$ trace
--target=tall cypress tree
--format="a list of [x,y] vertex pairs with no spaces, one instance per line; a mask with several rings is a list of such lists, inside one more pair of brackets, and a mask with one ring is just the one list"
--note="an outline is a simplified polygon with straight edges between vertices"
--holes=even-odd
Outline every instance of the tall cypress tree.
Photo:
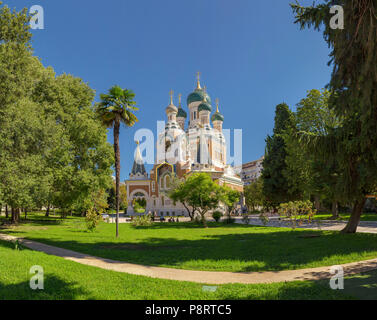
[[292,198],[292,195],[289,191],[288,183],[285,177],[284,173],[286,169],[286,158],[287,156],[286,147],[283,136],[284,132],[293,126],[293,116],[287,104],[283,103],[278,105],[277,104],[275,115],[275,124],[272,136],[267,136],[266,143],[266,151],[265,158],[263,162],[263,170],[262,174],[263,184],[263,192],[268,202],[274,207]]

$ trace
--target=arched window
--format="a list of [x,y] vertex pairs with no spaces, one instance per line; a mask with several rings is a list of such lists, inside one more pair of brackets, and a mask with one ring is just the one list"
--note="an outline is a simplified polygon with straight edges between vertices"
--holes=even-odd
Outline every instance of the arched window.
[[166,175],[165,180],[165,188],[169,188],[171,184],[171,180],[169,175]]

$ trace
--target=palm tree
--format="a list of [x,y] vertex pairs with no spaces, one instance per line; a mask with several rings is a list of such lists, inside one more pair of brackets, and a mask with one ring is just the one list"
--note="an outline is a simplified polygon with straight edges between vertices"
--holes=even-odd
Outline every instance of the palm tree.
[[138,120],[133,111],[140,110],[135,107],[136,103],[134,100],[135,96],[134,92],[130,90],[122,88],[118,86],[114,86],[109,89],[108,94],[101,94],[100,96],[101,102],[97,104],[96,111],[100,118],[103,124],[109,128],[114,128],[114,146],[115,160],[116,182],[116,237],[119,237],[119,201],[120,179],[120,157],[119,138],[120,124],[122,123],[128,127],[132,127]]

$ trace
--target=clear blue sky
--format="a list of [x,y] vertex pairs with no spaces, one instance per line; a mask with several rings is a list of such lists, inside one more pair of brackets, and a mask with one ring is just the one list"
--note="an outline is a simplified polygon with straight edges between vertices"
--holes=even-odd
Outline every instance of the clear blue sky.
[[[34,30],[33,47],[45,66],[51,65],[58,74],[65,72],[83,78],[99,94],[115,84],[134,90],[140,110],[138,114],[140,121],[133,129],[121,129],[121,179],[127,178],[133,161],[134,143],[134,132],[140,128],[149,128],[156,131],[156,120],[165,120],[165,108],[169,102],[169,90],[173,89],[176,94],[182,93],[184,102],[187,96],[195,87],[195,74],[199,69],[202,74],[202,83],[206,85],[212,98],[220,97],[220,108],[225,117],[224,128],[243,129],[243,162],[259,158],[264,152],[266,136],[273,131],[275,105],[285,101],[293,110],[299,100],[306,95],[307,90],[324,87],[328,83],[331,70],[327,65],[329,51],[320,33],[310,30],[300,31],[299,26],[293,24],[294,18],[289,3],[294,0],[159,0],[106,0],[66,0],[62,1],[42,0],[5,0],[6,5],[19,9],[41,4],[45,11],[45,30]],[[312,0],[304,0],[302,4],[311,4]],[[108,140],[112,142],[112,132]]]

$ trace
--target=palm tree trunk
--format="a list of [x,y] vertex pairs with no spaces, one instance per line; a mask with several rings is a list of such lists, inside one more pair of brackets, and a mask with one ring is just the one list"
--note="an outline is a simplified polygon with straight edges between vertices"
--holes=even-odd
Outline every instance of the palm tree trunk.
[[346,226],[341,232],[344,233],[356,233],[364,207],[366,200],[365,196],[363,199],[360,199],[355,202],[354,206],[353,211],[348,222]]
[[120,123],[119,119],[115,119],[114,130],[114,146],[115,160],[116,182],[116,236],[118,239],[119,235],[119,200],[120,178],[120,154],[119,141]]

